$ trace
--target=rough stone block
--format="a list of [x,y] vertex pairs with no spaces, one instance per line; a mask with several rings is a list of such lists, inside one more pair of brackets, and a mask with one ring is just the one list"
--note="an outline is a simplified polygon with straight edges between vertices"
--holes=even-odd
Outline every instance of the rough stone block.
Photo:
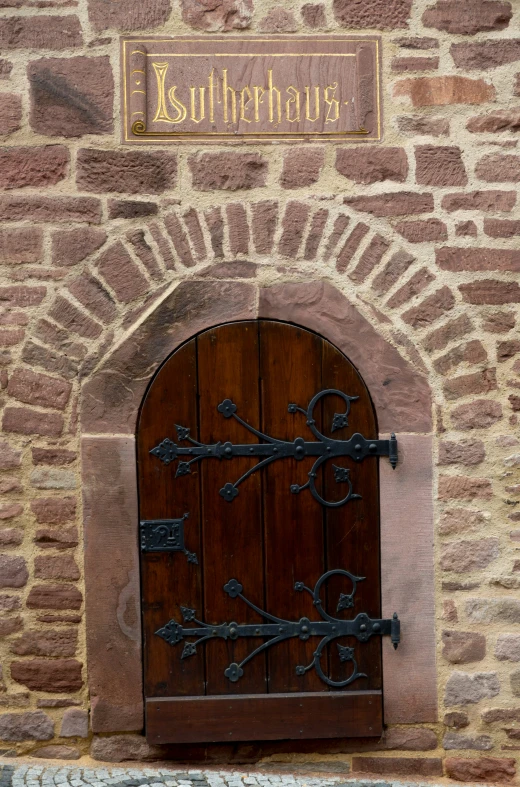
[[445,659],[454,664],[468,663],[481,661],[485,657],[486,651],[486,639],[484,635],[472,632],[456,631],[443,631],[442,636],[443,649],[442,654]]
[[283,188],[289,189],[309,187],[318,181],[322,169],[324,164],[324,149],[321,147],[303,147],[299,146],[290,151],[284,156],[282,173],[280,178],[280,182]]
[[48,715],[41,711],[33,711],[20,714],[14,713],[0,714],[0,739],[6,741],[51,740],[54,736],[54,723]]
[[26,561],[23,557],[19,556],[0,555],[0,588],[10,587],[15,588],[23,587],[27,584],[28,576],[29,576]]
[[363,3],[354,3],[349,0],[333,0],[333,9],[336,20],[341,26],[356,29],[365,28],[388,29],[395,29],[407,27],[412,5],[412,0],[369,0]]
[[264,186],[266,181],[268,167],[268,163],[266,158],[257,153],[222,152],[216,153],[207,152],[194,155],[189,158],[188,162],[192,175],[193,185],[195,189],[203,191],[220,190],[236,191],[242,189],[250,189]]
[[516,764],[514,759],[510,758],[500,758],[484,757],[467,759],[447,757],[445,761],[446,772],[449,777],[456,780],[466,782],[488,782],[492,784],[510,782],[514,779],[516,772]]
[[69,153],[66,147],[62,145],[48,145],[46,146],[8,147],[0,148],[0,188],[7,190],[28,187],[37,188],[55,185],[66,177],[69,161]]
[[28,660],[11,662],[11,675],[12,679],[27,686],[30,690],[60,693],[78,691],[83,685],[81,673],[81,663],[73,659],[56,659],[50,660],[42,658],[36,658]]
[[460,147],[424,145],[415,148],[416,170],[416,182],[421,185],[426,185],[439,187],[456,186],[465,186],[468,180],[463,161]]
[[88,227],[81,227],[70,230],[60,230],[52,233],[52,260],[54,265],[68,267],[81,262],[101,247],[105,242],[107,237],[105,231],[100,229]]
[[495,657],[500,660],[505,661],[511,661],[516,662],[520,661],[520,635],[516,634],[500,634],[497,639],[495,650]]
[[10,377],[7,389],[9,395],[21,402],[38,406],[64,410],[69,400],[72,387],[70,383],[38,373],[28,369],[20,368],[14,370]]
[[[478,570],[486,567],[499,556],[499,541],[495,538],[484,538],[473,541],[457,541],[442,545],[440,563],[442,570],[463,573]],[[456,647],[460,639],[455,635],[452,640]],[[461,481],[457,478],[452,480]],[[457,496],[452,493],[452,497]]]
[[40,49],[62,50],[81,46],[83,42],[80,23],[78,17],[74,15],[60,16],[56,15],[50,16],[41,13],[33,16],[5,16],[0,22],[0,49],[4,50],[21,49]]
[[473,35],[479,32],[485,32],[504,29],[508,26],[512,16],[511,2],[496,2],[492,0],[438,0],[435,4],[427,8],[422,17],[422,22],[425,27],[433,27],[439,30],[452,34]]
[[394,94],[396,98],[402,97],[409,100],[414,107],[435,106],[440,106],[456,104],[481,104],[495,99],[495,88],[483,79],[472,79],[460,76],[433,76],[404,79],[396,83],[394,87]]
[[167,151],[145,151],[139,150],[123,151],[119,150],[79,149],[77,156],[77,184],[82,190],[105,192],[124,192],[132,194],[161,194],[175,187],[177,172],[177,154]]
[[381,181],[390,180],[404,183],[408,174],[408,161],[405,149],[396,147],[358,146],[347,148],[339,148],[336,152],[336,168],[338,172],[356,183],[369,184]]
[[89,718],[88,711],[77,708],[70,708],[64,713],[60,730],[60,737],[72,737],[87,738],[89,733]]
[[446,687],[444,702],[447,707],[458,705],[474,704],[485,698],[490,698],[498,695],[500,691],[500,684],[496,672],[479,672],[470,674],[465,672],[455,671],[449,677]]
[[237,29],[248,28],[252,20],[253,10],[253,0],[214,0],[210,3],[205,0],[181,0],[182,18],[187,24],[196,29],[211,32],[222,32]]
[[21,128],[22,114],[22,107],[21,96],[13,93],[0,93],[0,135],[8,135]]

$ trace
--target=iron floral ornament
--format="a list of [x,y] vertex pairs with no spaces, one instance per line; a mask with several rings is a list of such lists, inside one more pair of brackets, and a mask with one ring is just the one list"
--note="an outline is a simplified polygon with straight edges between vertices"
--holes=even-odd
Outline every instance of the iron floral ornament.
[[[173,619],[155,633],[173,647],[183,641],[182,659],[197,655],[197,646],[217,638],[234,641],[240,638],[262,638],[266,640],[249,654],[239,663],[233,662],[224,671],[225,676],[234,684],[243,676],[245,665],[260,653],[288,639],[295,638],[305,641],[312,637],[322,637],[309,664],[295,666],[296,675],[301,676],[313,668],[323,682],[334,688],[342,688],[367,674],[358,672],[354,648],[336,643],[340,662],[352,662],[352,673],[344,680],[334,680],[323,672],[321,657],[329,644],[343,637],[354,637],[361,643],[367,642],[372,636],[390,636],[395,649],[400,641],[400,622],[395,612],[392,619],[371,619],[366,613],[359,613],[353,620],[343,620],[327,613],[320,597],[322,586],[332,576],[346,577],[353,583],[350,594],[340,594],[335,613],[354,607],[354,598],[358,582],[363,581],[364,577],[356,577],[346,570],[336,569],[327,572],[321,576],[312,591],[302,582],[295,582],[294,591],[309,593],[322,620],[316,621],[303,617],[296,621],[289,621],[275,616],[261,609],[243,595],[243,586],[237,579],[231,579],[225,584],[223,589],[231,599],[239,598],[267,622],[260,624],[239,624],[235,622],[213,625],[198,620],[194,609],[182,606],[180,608],[184,623],[195,624],[187,627]],[[195,641],[187,641],[187,637],[196,638]]]
[[[339,501],[326,501],[315,486],[318,470],[328,461],[347,457],[359,462],[370,456],[388,456],[391,466],[395,469],[398,458],[396,435],[392,433],[390,440],[370,440],[357,433],[347,440],[340,440],[324,436],[315,425],[314,409],[324,396],[333,395],[340,397],[345,404],[345,413],[334,413],[331,428],[332,433],[347,426],[351,403],[360,397],[350,396],[339,390],[329,389],[320,392],[312,398],[306,410],[293,403],[288,405],[288,413],[302,412],[306,417],[306,424],[316,440],[306,441],[301,436],[292,441],[278,440],[256,429],[242,419],[237,413],[237,405],[230,399],[226,399],[216,407],[225,419],[233,418],[263,442],[250,444],[234,444],[228,441],[209,445],[201,443],[191,437],[189,428],[176,425],[178,443],[166,438],[149,452],[167,465],[178,459],[175,478],[189,474],[194,463],[211,458],[230,460],[235,457],[254,456],[261,460],[234,482],[228,482],[220,490],[220,494],[227,502],[232,502],[239,492],[238,488],[249,476],[277,460],[291,458],[300,461],[306,457],[317,457],[308,474],[309,480],[304,485],[292,484],[289,489],[295,495],[308,488],[313,496],[322,506],[337,508],[362,496],[354,493],[349,469],[333,463],[334,480],[339,484],[346,484],[348,488],[347,494]],[[190,443],[184,447],[179,443]]]

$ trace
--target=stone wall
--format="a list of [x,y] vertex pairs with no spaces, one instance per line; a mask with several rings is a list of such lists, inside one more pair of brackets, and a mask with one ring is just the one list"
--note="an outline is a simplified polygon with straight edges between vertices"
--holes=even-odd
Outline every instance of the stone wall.
[[[6,0],[0,20],[0,168],[1,362],[0,517],[1,751],[77,757],[89,751],[101,759],[158,757],[138,735],[106,737],[89,733],[83,582],[81,475],[79,455],[81,392],[102,362],[135,333],[145,317],[184,279],[254,281],[260,286],[323,279],[342,291],[378,332],[429,382],[433,394],[436,437],[434,482],[439,722],[389,726],[381,743],[334,744],[326,754],[298,753],[292,759],[336,759],[358,772],[450,777],[460,780],[514,781],[520,734],[520,537],[520,444],[517,421],[520,408],[519,251],[520,7],[517,0],[328,0],[317,3],[240,0]],[[164,35],[225,32],[243,37],[260,33],[380,33],[383,39],[384,141],[376,145],[327,143],[123,148],[119,141],[119,34],[135,31]],[[253,746],[248,754],[227,747],[207,756],[230,760],[268,756]],[[104,396],[126,396],[108,382]],[[291,760],[291,747],[268,757]]]

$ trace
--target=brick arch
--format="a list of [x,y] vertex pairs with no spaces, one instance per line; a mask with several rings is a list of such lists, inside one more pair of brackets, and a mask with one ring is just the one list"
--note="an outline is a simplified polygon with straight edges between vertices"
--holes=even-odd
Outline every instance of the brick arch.
[[[142,730],[143,718],[140,624],[139,565],[136,531],[138,519],[134,430],[139,406],[147,385],[160,363],[182,342],[204,328],[226,321],[262,317],[290,320],[320,332],[353,358],[373,394],[382,432],[392,428],[399,432],[401,461],[395,473],[381,463],[383,602],[385,616],[397,609],[407,620],[408,639],[397,655],[390,647],[383,655],[386,721],[395,723],[432,722],[437,720],[434,619],[431,405],[429,383],[332,283],[322,280],[307,282],[282,282],[265,286],[252,281],[198,278],[191,276],[170,286],[148,310],[133,319],[132,330],[103,359],[84,382],[81,411],[85,549],[86,616],[89,687],[92,700],[92,728],[95,733]],[[108,648],[113,656],[109,665],[104,658]],[[416,573],[410,577],[409,565],[415,565]],[[405,685],[399,676],[408,675]]]

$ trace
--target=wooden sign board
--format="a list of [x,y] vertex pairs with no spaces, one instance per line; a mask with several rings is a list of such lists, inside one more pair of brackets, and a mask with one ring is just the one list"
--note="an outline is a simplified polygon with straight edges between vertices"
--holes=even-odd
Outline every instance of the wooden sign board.
[[381,40],[376,37],[330,37],[166,38],[122,38],[123,142],[128,143],[151,143],[240,140],[257,142],[281,139],[304,140],[381,140]]

